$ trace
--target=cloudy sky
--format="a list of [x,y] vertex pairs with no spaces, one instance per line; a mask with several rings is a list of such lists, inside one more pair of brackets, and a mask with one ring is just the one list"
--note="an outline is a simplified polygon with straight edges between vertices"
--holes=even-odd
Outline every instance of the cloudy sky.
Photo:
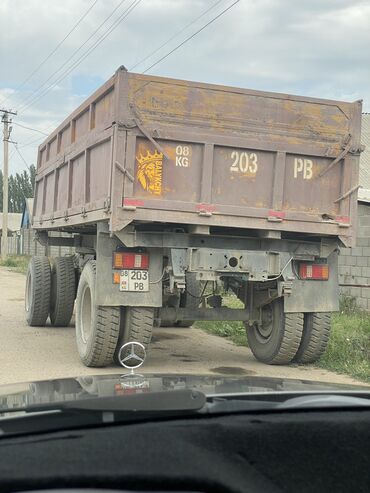
[[[0,0],[0,107],[17,110],[18,114],[14,121],[12,138],[18,142],[20,154],[11,146],[10,172],[18,171],[36,160],[37,146],[44,138],[43,134],[20,126],[25,126],[48,133],[121,65],[138,72],[144,71],[234,3],[235,0]],[[173,53],[147,72],[151,74],[273,91],[344,100],[364,99],[364,111],[370,111],[370,0],[240,0],[230,9]]]

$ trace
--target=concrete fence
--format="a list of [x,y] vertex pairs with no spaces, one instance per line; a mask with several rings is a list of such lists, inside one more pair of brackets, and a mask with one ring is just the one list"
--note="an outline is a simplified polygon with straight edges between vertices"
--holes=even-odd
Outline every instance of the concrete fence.
[[355,298],[357,306],[365,310],[370,310],[370,287],[365,287],[370,285],[370,205],[362,203],[358,207],[358,218],[356,247],[341,249],[339,259],[339,273],[340,293],[344,296]]
[[[26,255],[30,256],[39,255],[44,255],[53,256],[53,257],[66,255],[75,253],[73,247],[56,246],[44,247],[36,240],[34,229],[23,229],[16,232],[11,236],[8,237],[8,253],[11,255]],[[56,232],[52,236],[63,237],[69,237],[70,235],[66,233]],[[0,254],[1,252],[1,245],[0,247]]]

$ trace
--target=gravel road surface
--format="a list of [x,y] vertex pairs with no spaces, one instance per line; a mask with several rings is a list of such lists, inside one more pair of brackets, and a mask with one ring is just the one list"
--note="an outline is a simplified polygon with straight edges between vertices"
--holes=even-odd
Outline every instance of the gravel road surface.
[[[27,326],[24,316],[24,298],[25,276],[0,266],[0,385],[54,378],[82,376],[92,374],[122,373],[122,368],[114,366],[101,369],[97,368],[87,368],[80,362],[75,343],[74,319],[66,328],[53,328],[49,326],[41,328]],[[210,335],[198,329],[165,328],[155,329],[149,356],[143,368],[148,372],[173,373],[203,373],[226,375],[246,375],[269,376],[341,383],[360,383],[348,377],[312,367],[282,366],[270,366],[257,362],[248,348],[236,346],[231,342],[216,336]]]

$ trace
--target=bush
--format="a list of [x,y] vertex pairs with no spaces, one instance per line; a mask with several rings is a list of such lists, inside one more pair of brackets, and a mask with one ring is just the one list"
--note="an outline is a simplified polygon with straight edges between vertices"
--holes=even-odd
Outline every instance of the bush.
[[11,255],[13,256],[9,256],[4,260],[0,260],[0,266],[6,267],[10,268],[16,272],[23,273],[25,274],[27,271],[28,265],[30,258],[29,256],[23,256]]
[[318,363],[320,367],[342,373],[345,373],[355,378],[370,382],[370,314],[350,305],[339,313],[333,315],[332,326],[332,330],[327,350]]

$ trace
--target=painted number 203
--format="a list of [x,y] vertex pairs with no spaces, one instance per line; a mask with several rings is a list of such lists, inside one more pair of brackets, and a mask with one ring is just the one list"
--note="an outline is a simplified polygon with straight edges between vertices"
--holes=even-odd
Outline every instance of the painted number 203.
[[231,158],[233,162],[230,168],[230,171],[235,172],[247,173],[256,174],[258,169],[257,155],[254,153],[241,152],[237,151],[233,151],[231,154]]

